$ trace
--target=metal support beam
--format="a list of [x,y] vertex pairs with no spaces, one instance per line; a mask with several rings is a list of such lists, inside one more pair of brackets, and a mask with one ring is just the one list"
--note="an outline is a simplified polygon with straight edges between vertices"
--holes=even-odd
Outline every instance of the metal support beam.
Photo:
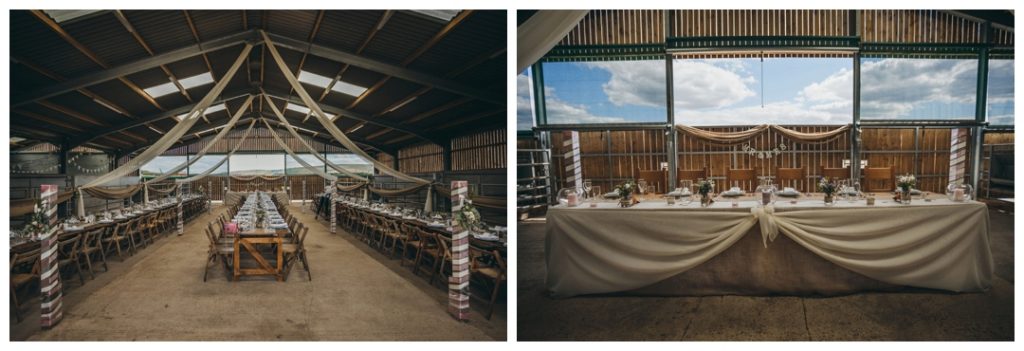
[[[980,125],[973,128],[971,148],[971,184],[976,193],[980,182],[982,162],[982,152],[984,140],[984,132],[987,116],[987,98],[988,58],[989,50],[987,44],[979,51],[978,59],[975,122]],[[982,27],[984,43],[990,43],[991,26],[991,22],[985,22]]]
[[[666,94],[667,116],[669,126],[666,130],[667,137],[666,140],[666,152],[668,167],[668,180],[665,189],[666,193],[671,191],[677,186],[678,158],[678,152],[677,141],[678,133],[675,129],[674,101],[673,66],[673,60],[671,55],[665,55],[666,75]],[[666,24],[666,33],[670,33],[668,25]],[[666,14],[665,23],[669,22]]]
[[67,172],[69,164],[69,155],[71,148],[66,141],[60,144],[59,159],[59,166],[58,173],[60,174],[67,175]]
[[[71,140],[72,147],[78,146],[92,140],[111,134],[132,128],[145,125],[149,123],[154,122],[190,112],[192,108],[198,104],[198,102],[153,115],[130,121],[111,127],[85,133]],[[253,95],[258,92],[252,89],[246,89],[241,91],[227,92],[220,95],[225,97],[216,99],[211,105],[215,105],[239,98]]]
[[[860,117],[861,107],[860,103],[861,97],[861,53],[856,51],[853,55],[853,76],[852,99],[852,127],[850,133],[850,176],[855,182],[859,182],[860,178],[860,157],[861,139],[860,134],[861,122]],[[849,34],[859,42],[860,38],[859,27],[861,10],[850,10]]]
[[447,79],[438,77],[395,65],[317,44],[291,38],[275,34],[266,33],[277,46],[317,56],[371,70],[376,72],[458,94],[501,106],[506,105],[506,100],[503,94],[491,93]]
[[544,83],[542,63],[538,62],[531,66],[532,89],[533,97],[535,121],[534,126],[542,126],[547,124],[545,96],[543,87]]
[[255,29],[225,36],[194,45],[182,48],[101,71],[42,88],[12,99],[12,107],[16,107],[59,95],[145,70],[155,68],[202,54],[219,50],[241,44],[247,41],[255,41],[256,37]]

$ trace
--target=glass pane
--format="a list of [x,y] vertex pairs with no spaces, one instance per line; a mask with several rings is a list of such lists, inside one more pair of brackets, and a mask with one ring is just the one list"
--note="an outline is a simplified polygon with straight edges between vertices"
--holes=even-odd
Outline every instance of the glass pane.
[[641,61],[543,63],[546,115],[548,124],[582,124],[605,123],[651,122],[667,122],[666,103],[665,62],[658,60]]
[[531,94],[530,69],[528,69],[517,75],[517,130],[524,131],[530,131],[534,125],[533,102]]
[[[287,158],[287,175],[311,175],[315,174],[313,171],[306,168],[292,157],[290,154]],[[298,154],[300,158],[308,164],[314,167],[317,167],[322,170],[324,163],[319,160],[318,158],[311,154]]]
[[1014,125],[1014,60],[1010,59],[991,59],[989,62],[989,72],[987,96],[987,118],[991,125]]
[[283,154],[258,154],[236,155],[231,155],[230,164],[230,172],[232,176],[251,176],[256,175],[271,176],[284,175],[284,158]]
[[[144,178],[150,178],[158,176],[167,172],[185,162],[186,162],[186,156],[159,156],[144,165],[140,168],[140,175]],[[174,177],[182,177],[186,176],[184,168],[183,170],[174,175]]]
[[862,60],[861,77],[861,118],[866,119],[974,119],[975,109],[977,77],[977,59],[934,59],[912,58],[866,58]]
[[[327,154],[327,159],[331,162],[351,172],[365,176],[369,176],[373,174],[373,165],[352,154]],[[329,168],[329,174],[339,174],[341,173]]]
[[852,122],[852,58],[764,58],[724,58],[720,59],[676,59],[673,63],[675,121],[680,124],[704,126],[751,125],[767,123],[788,125],[801,124],[847,124]]
[[[208,170],[219,162],[224,159],[225,155],[209,155],[209,154],[202,157],[191,165],[188,169],[188,174],[193,175],[200,174]],[[227,161],[211,173],[210,176],[223,176],[227,175],[227,170],[228,166]]]

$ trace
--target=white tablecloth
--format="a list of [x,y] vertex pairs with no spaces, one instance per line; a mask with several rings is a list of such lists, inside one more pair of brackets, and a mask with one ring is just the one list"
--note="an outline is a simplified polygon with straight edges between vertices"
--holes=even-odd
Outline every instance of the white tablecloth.
[[731,246],[758,224],[768,250],[772,250],[770,235],[781,233],[815,254],[835,264],[873,279],[892,284],[957,291],[980,291],[989,288],[993,267],[988,238],[989,221],[986,205],[977,202],[957,203],[938,198],[930,202],[918,200],[912,205],[895,204],[890,200],[879,200],[875,206],[842,202],[833,207],[824,207],[819,200],[806,200],[793,204],[783,200],[770,207],[757,207],[755,201],[743,201],[734,209],[728,200],[717,202],[708,208],[700,208],[698,204],[666,206],[663,201],[649,201],[624,210],[613,203],[600,203],[596,209],[587,204],[573,208],[555,206],[548,210],[546,236],[547,289],[556,297],[625,291],[641,288],[689,270],[714,257]]

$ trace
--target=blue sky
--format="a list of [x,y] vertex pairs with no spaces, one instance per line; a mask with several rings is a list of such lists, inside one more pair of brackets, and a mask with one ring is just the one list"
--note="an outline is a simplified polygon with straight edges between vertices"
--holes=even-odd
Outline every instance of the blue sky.
[[[758,58],[743,59],[679,60],[674,61],[674,105],[677,123],[693,125],[725,125],[771,123],[782,124],[847,124],[852,118],[852,58],[765,58],[763,65]],[[664,61],[647,61],[545,63],[545,90],[549,123],[581,123],[666,121],[665,104]],[[927,119],[973,118],[975,92],[976,60],[966,60],[866,58],[862,64],[862,118]],[[989,117],[996,124],[1011,124],[1013,112],[1013,60],[990,60]],[[527,129],[531,118],[529,81],[526,73],[518,76],[518,124],[520,130]]]

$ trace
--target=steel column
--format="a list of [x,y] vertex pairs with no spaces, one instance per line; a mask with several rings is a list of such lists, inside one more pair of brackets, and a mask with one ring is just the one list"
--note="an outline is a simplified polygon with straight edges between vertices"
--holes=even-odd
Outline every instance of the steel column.
[[[978,58],[977,86],[975,120],[979,125],[973,128],[973,141],[971,146],[971,184],[976,193],[979,185],[982,165],[982,151],[984,139],[984,126],[987,116],[987,98],[988,56],[989,50],[988,45],[984,45],[980,50]],[[983,26],[983,35],[984,43],[990,43],[991,23],[986,21]]]

